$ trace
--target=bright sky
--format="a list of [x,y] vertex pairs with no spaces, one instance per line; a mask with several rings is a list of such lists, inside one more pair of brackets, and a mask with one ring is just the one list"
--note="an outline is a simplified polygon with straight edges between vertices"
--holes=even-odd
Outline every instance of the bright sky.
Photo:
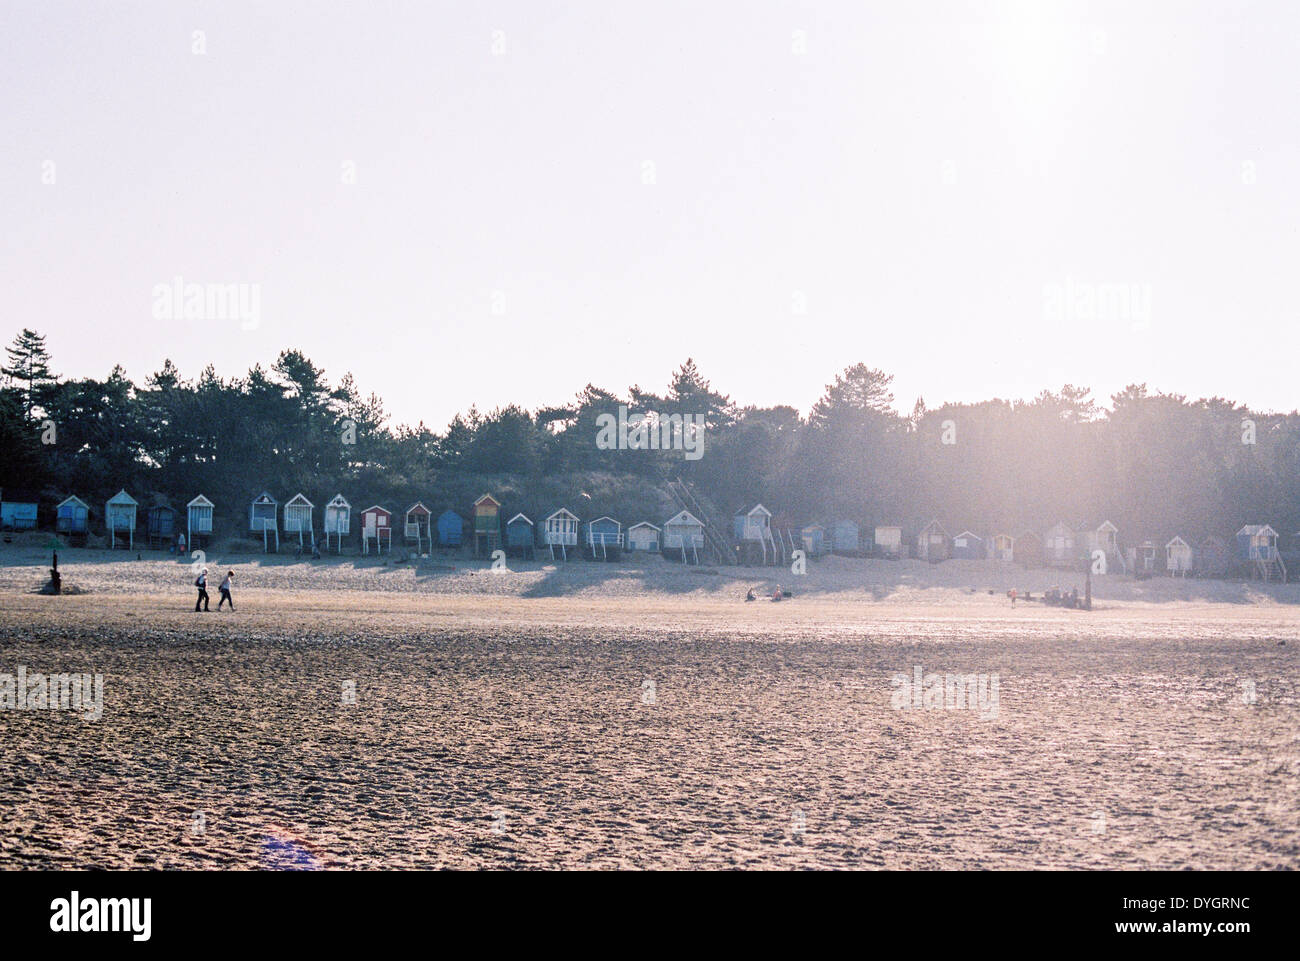
[[[8,340],[25,324],[47,333],[59,374],[104,377],[115,362],[140,382],[169,356],[191,377],[210,361],[227,377],[297,346],[336,380],[347,371],[384,398],[395,421],[442,426],[459,408],[561,403],[585,384],[659,389],[687,356],[740,403],[812,405],[836,372],[859,360],[894,373],[899,406],[1031,395],[1072,381],[1105,398],[1131,381],[1192,395],[1224,395],[1264,410],[1296,407],[1297,277],[1300,254],[1300,3],[995,3],[549,2],[403,3],[6,0],[0,15],[0,262]],[[153,289],[180,276],[186,284],[259,284],[259,321],[157,319]]]

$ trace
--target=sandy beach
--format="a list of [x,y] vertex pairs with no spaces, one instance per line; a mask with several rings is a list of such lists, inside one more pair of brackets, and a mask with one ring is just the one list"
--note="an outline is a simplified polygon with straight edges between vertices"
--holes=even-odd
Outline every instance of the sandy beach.
[[[1079,578],[982,562],[924,564],[834,558],[809,565],[808,574],[664,564],[516,564],[509,574],[458,558],[401,566],[353,558],[317,562],[211,555],[211,574],[236,569],[236,612],[213,612],[195,614],[189,563],[157,554],[68,550],[59,557],[65,583],[86,593],[43,597],[48,551],[18,543],[0,551],[0,674],[81,672],[103,675],[103,717],[88,721],[68,710],[0,710],[7,776],[0,782],[0,866],[7,868],[387,867],[1140,868],[1293,868],[1300,864],[1300,586],[1098,577],[1090,614],[1008,601],[1004,591],[1076,586]],[[927,705],[898,691],[919,675],[977,675],[997,703]],[[780,582],[798,595],[786,604],[743,603],[744,589]]]

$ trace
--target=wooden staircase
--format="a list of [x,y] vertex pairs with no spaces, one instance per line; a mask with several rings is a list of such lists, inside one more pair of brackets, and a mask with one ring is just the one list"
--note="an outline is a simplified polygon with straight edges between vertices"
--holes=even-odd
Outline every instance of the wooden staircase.
[[1278,552],[1273,552],[1269,557],[1259,557],[1255,559],[1255,572],[1264,582],[1275,581],[1284,584],[1287,580],[1287,570],[1284,562]]
[[[687,510],[703,523],[705,554],[716,564],[737,564],[736,550],[727,526],[719,523],[717,511],[711,505],[705,506],[705,499],[696,495],[688,483],[678,477],[669,481],[666,486],[671,499],[683,510]],[[692,548],[698,564],[698,553]],[[685,560],[685,550],[683,545],[683,554]]]

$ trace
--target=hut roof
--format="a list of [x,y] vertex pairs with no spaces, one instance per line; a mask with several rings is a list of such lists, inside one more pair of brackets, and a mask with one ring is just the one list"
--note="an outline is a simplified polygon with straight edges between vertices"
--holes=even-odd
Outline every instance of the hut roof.
[[507,521],[507,526],[514,524],[518,520],[522,519],[526,523],[531,526],[533,526],[533,522],[524,514],[522,512],[518,512]]
[[1244,534],[1251,536],[1262,535],[1277,537],[1277,532],[1268,525],[1245,525],[1237,532],[1237,536]]
[[489,493],[485,493],[473,502],[473,506],[477,507],[481,503],[487,501],[495,505],[499,508],[501,506],[499,501]]
[[556,517],[564,515],[574,520],[579,520],[578,516],[571,511],[564,507],[561,507],[546,516],[545,520],[549,520]]
[[213,502],[201,494],[187,503],[186,507],[214,507]]
[[643,527],[652,529],[659,532],[661,528],[647,521],[641,521],[631,526],[628,531],[635,530]]
[[108,504],[115,506],[138,506],[138,502],[133,498],[123,489],[107,501]]
[[1077,529],[1080,532],[1095,532],[1107,529],[1113,532],[1118,532],[1118,527],[1108,519],[1104,519],[1099,522],[1085,522],[1080,524]]
[[665,522],[665,526],[674,525],[692,524],[693,525],[703,527],[702,522],[687,510],[682,510]]

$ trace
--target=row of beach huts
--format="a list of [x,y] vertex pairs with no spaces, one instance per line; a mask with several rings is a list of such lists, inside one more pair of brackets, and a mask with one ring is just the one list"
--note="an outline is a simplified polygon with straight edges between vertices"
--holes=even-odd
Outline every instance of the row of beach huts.
[[[567,560],[571,553],[604,560],[628,553],[658,553],[683,562],[786,564],[800,551],[813,558],[829,554],[917,559],[935,563],[951,559],[990,560],[1078,570],[1086,561],[1096,570],[1146,576],[1156,575],[1217,577],[1235,573],[1284,582],[1288,575],[1278,533],[1268,525],[1244,525],[1231,540],[1216,533],[1197,538],[1172,532],[1121,545],[1118,527],[1107,519],[1095,525],[1056,524],[1046,531],[997,532],[964,530],[952,536],[937,519],[912,534],[902,525],[881,525],[866,533],[851,519],[802,526],[755,503],[734,512],[729,532],[708,521],[706,512],[683,486],[678,497],[684,508],[658,525],[645,519],[628,526],[608,515],[586,521],[562,504],[536,520],[519,511],[505,520],[500,500],[486,492],[473,502],[468,518],[450,507],[437,514],[420,500],[399,514],[380,504],[363,509],[355,526],[361,554],[391,552],[395,542],[419,553],[472,546],[476,555],[502,548],[509,554]],[[340,552],[354,531],[353,507],[341,492],[324,504],[318,529],[315,504],[300,491],[282,505],[265,490],[248,504],[248,531],[262,541],[264,551],[280,550],[281,535],[300,549],[318,549],[317,531],[326,551]],[[215,503],[201,493],[185,505],[183,519],[172,506],[159,503],[145,509],[143,536],[150,547],[203,547],[214,532]],[[134,548],[141,505],[123,489],[105,502],[103,527],[108,546]],[[55,532],[72,538],[88,536],[92,509],[77,496],[69,496],[55,508]],[[0,490],[0,530],[17,531],[37,529],[36,498],[7,497]]]

